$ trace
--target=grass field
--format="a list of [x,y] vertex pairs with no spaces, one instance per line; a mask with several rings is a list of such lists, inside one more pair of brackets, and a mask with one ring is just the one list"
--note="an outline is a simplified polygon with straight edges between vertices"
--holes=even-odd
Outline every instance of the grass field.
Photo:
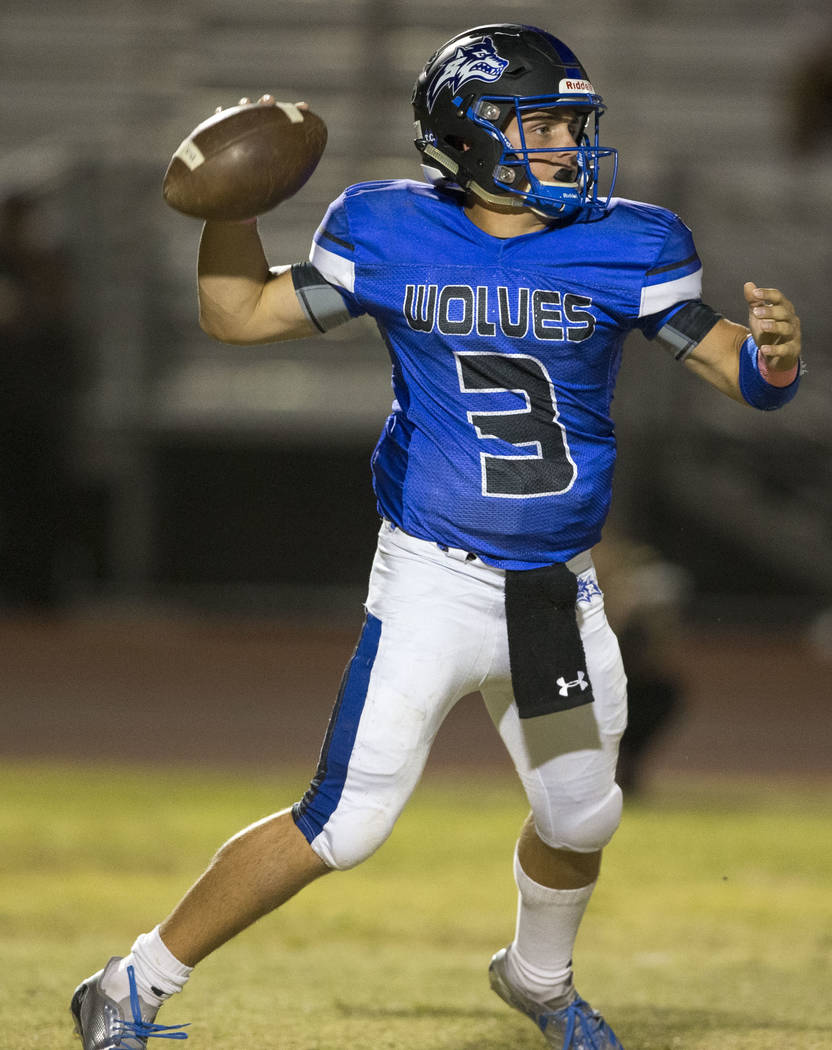
[[[194,1050],[343,1050],[542,1050],[544,1042],[531,1024],[502,1005],[487,989],[486,966],[492,952],[512,938],[515,893],[511,876],[512,841],[524,813],[521,795],[511,779],[467,777],[458,781],[433,774],[422,784],[388,844],[360,869],[326,878],[203,963],[191,984],[159,1017],[168,1024],[192,1020],[190,1041],[182,1045]],[[605,857],[605,871],[580,934],[576,962],[580,989],[613,1023],[627,1050],[827,1050],[832,1044],[832,787],[690,781],[627,807],[623,825]],[[67,1004],[76,981],[129,947],[136,933],[155,925],[200,871],[219,843],[243,825],[293,800],[305,786],[304,775],[224,774],[7,763],[0,774],[0,1047],[9,1050],[74,1047]]]

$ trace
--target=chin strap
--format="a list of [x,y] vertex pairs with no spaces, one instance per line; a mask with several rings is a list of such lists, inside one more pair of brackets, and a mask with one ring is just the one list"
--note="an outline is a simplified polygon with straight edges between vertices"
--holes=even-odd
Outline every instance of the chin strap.
[[[574,216],[583,211],[585,204],[571,209],[566,202],[559,204],[558,211],[546,210],[524,196],[521,191],[508,190],[501,194],[490,193],[472,179],[463,188],[483,203],[505,209],[519,210],[528,209],[546,219],[560,219]],[[459,172],[459,165],[451,158],[434,146],[426,143],[421,151],[425,160],[433,160],[438,166],[422,163],[422,170],[425,177],[432,185],[439,185],[449,183],[460,186],[456,178]],[[579,193],[579,183],[541,182],[542,186],[550,185],[558,188],[571,187]],[[552,202],[553,209],[556,202]]]
[[421,151],[424,157],[436,161],[440,166],[443,173],[447,173],[447,177],[453,178],[459,173],[459,165],[449,157],[434,146],[430,144],[425,144]]
[[486,203],[505,208],[525,209],[530,205],[515,193],[508,192],[505,194],[493,194],[485,190],[475,182],[471,180],[465,188],[480,200]]

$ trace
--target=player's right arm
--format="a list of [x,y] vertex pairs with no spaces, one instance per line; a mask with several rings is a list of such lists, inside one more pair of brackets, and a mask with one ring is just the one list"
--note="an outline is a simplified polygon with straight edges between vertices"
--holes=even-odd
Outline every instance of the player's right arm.
[[201,236],[198,259],[199,324],[206,333],[223,342],[241,345],[259,344],[298,338],[319,334],[321,329],[309,318],[297,295],[291,268],[275,276],[270,270],[255,223],[206,222]]

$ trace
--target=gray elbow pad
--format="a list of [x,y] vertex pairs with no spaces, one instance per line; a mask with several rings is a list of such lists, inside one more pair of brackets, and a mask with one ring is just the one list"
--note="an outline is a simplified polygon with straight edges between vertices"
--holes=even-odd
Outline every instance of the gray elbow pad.
[[350,320],[351,316],[341,295],[333,285],[329,284],[311,262],[292,264],[291,270],[294,287],[298,299],[309,320],[323,333]]
[[719,320],[722,316],[702,302],[698,300],[685,303],[665,324],[656,335],[657,341],[672,354],[677,361],[684,361]]

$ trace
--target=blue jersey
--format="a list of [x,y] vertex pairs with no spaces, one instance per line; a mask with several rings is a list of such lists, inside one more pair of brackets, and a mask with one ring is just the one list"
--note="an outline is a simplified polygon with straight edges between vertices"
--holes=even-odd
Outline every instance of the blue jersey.
[[689,230],[672,212],[615,198],[603,218],[500,240],[484,232],[465,215],[460,195],[413,181],[400,180],[353,185],[333,203],[316,234],[310,259],[323,276],[340,291],[351,314],[373,316],[392,358],[393,406],[371,460],[379,513],[413,536],[474,552],[488,563],[504,569],[528,569],[566,560],[597,543],[609,507],[616,450],[610,408],[624,337],[636,326],[651,338],[680,305],[701,295],[701,267]]

